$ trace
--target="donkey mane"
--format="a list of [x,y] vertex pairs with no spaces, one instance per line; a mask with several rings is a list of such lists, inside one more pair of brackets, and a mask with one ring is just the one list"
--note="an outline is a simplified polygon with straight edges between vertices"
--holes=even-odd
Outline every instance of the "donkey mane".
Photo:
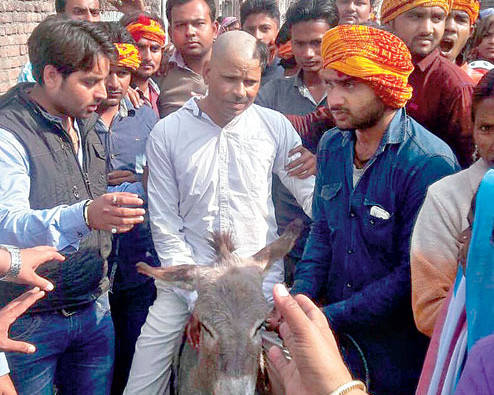
[[228,265],[231,263],[232,254],[235,249],[234,241],[233,240],[233,236],[231,232],[212,232],[212,240],[209,242],[215,251],[218,263]]

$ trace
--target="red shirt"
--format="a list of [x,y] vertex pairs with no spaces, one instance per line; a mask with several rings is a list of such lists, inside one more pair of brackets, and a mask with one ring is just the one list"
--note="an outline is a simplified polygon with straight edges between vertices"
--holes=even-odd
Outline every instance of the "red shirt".
[[473,82],[469,76],[456,65],[440,55],[437,49],[415,65],[415,69],[409,77],[409,82],[413,89],[413,96],[406,106],[407,113],[430,131],[442,139],[451,147],[462,167],[466,167],[472,163],[473,144],[472,131],[471,103],[473,87]]

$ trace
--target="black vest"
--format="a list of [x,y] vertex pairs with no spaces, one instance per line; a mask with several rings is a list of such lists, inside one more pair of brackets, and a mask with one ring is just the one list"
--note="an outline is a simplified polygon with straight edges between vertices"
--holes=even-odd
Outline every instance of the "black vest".
[[[87,120],[77,120],[81,139],[80,144],[83,151],[83,166],[81,167],[73,150],[71,139],[62,126],[60,118],[52,116],[30,99],[28,93],[34,84],[27,83],[17,85],[0,98],[0,127],[13,134],[23,146],[28,156],[30,172],[30,193],[29,200],[31,209],[38,210],[49,209],[62,205],[72,205],[87,199],[92,199],[106,193],[106,168],[105,151],[94,129],[97,117],[96,115]],[[93,231],[81,238],[78,250],[66,249],[62,252],[67,258],[64,262],[50,262],[43,265],[36,272],[54,282],[55,289],[34,305],[30,312],[48,311],[73,306],[86,304],[94,300],[108,289],[107,270],[106,260],[111,249],[111,235],[107,232]],[[0,305],[3,306],[28,288],[23,286],[0,282]]]

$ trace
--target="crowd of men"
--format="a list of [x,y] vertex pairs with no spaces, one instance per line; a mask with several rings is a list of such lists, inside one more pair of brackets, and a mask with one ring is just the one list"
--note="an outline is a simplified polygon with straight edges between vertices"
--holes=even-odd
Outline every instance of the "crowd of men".
[[[378,13],[372,0],[295,0],[282,17],[275,0],[245,0],[238,19],[225,19],[218,25],[214,0],[170,0],[166,2],[167,33],[161,17],[145,11],[143,1],[115,1],[124,14],[118,22],[100,22],[102,4],[97,0],[55,0],[57,15],[48,17],[35,28],[28,41],[29,57],[16,85],[0,98],[0,274],[0,317],[10,311],[2,336],[34,344],[22,349],[6,342],[0,357],[0,391],[6,394],[69,393],[94,394],[162,394],[169,390],[172,359],[193,312],[197,295],[145,277],[135,269],[140,261],[152,266],[213,265],[210,233],[218,231],[232,234],[238,256],[250,256],[274,240],[293,220],[301,219],[307,227],[288,257],[272,266],[264,279],[263,294],[271,304],[274,284],[286,281],[293,294],[306,294],[320,307],[338,341],[339,350],[356,384],[341,383],[337,393],[366,389],[374,394],[415,393],[431,336],[456,279],[458,247],[455,239],[469,224],[470,207],[483,175],[494,166],[494,128],[482,100],[491,95],[494,42],[487,13],[480,22],[478,0],[384,0]],[[463,185],[474,179],[457,206],[445,204],[441,179],[468,168]],[[439,220],[451,212],[461,219],[456,233]],[[487,26],[473,47],[478,23]],[[269,320],[276,331],[279,317],[275,310]],[[7,310],[20,301],[26,313],[16,310]],[[449,231],[452,237],[439,239]]]

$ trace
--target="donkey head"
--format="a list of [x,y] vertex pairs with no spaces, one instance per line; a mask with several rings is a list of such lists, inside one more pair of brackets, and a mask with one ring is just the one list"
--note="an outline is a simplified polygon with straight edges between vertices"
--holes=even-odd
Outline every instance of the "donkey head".
[[293,246],[303,226],[301,221],[293,221],[280,238],[249,258],[241,258],[234,254],[234,246],[230,236],[225,234],[213,234],[213,243],[216,253],[216,265],[209,267],[190,265],[182,265],[165,268],[153,268],[143,264],[138,264],[138,271],[164,281],[170,285],[199,292],[193,314],[201,324],[201,334],[197,370],[191,373],[198,388],[216,394],[253,394],[254,392],[261,349],[261,327],[269,312],[269,308],[262,291],[262,282],[264,275],[273,263],[283,257]]

